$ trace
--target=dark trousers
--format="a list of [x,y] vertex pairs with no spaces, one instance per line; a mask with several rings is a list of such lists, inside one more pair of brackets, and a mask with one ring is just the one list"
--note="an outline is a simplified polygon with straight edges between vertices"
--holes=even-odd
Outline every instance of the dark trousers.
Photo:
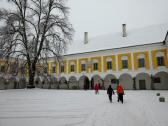
[[108,94],[110,102],[112,102],[112,94]]
[[120,93],[118,95],[118,103],[120,100],[123,104],[123,95],[124,94]]

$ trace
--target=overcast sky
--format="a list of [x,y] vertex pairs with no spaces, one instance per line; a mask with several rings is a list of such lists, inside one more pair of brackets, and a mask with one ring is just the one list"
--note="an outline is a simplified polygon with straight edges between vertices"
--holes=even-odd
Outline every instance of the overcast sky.
[[[127,29],[131,29],[143,27],[150,25],[164,23],[168,22],[168,0],[68,0],[68,5],[71,9],[70,10],[70,16],[69,14],[70,22],[72,23],[75,30],[75,34],[74,39],[83,39],[83,34],[85,31],[89,32],[89,37],[92,37],[97,35],[116,32],[121,31],[121,26],[122,22],[127,24]],[[0,7],[4,6],[9,7],[4,4],[4,0],[0,0]]]

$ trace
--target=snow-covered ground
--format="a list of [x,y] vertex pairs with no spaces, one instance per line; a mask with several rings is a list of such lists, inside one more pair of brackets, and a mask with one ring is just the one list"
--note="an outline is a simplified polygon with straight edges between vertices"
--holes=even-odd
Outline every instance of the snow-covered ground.
[[[125,91],[126,95],[124,97],[124,104],[118,103],[116,95],[113,95],[113,103],[110,103],[107,96],[106,91],[102,91],[97,95],[95,95],[93,90],[89,90],[85,91],[81,90],[56,90],[34,89],[30,90],[24,89],[26,90],[0,90],[0,126],[168,126],[168,91]],[[166,102],[164,103],[159,102],[159,98],[155,93],[160,92],[162,97],[163,95],[166,99]]]

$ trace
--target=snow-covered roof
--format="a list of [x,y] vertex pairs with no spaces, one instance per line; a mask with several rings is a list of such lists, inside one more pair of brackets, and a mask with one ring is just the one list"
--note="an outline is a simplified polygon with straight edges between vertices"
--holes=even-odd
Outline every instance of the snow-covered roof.
[[122,37],[122,32],[115,33],[113,34],[109,34],[98,36],[93,38],[89,38],[89,40],[87,44],[84,44],[84,40],[80,40],[72,42],[68,47],[68,49],[65,55],[80,53],[90,52],[94,51],[103,50],[109,49],[126,47],[131,46],[148,44],[153,43],[163,42],[165,38],[166,34],[168,30],[168,23],[166,24],[164,24],[154,25],[138,29],[130,30],[129,32],[127,29],[127,37]]

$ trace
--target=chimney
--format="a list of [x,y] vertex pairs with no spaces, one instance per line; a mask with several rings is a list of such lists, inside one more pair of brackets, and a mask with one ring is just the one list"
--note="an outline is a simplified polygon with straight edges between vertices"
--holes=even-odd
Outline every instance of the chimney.
[[88,42],[88,32],[84,32],[84,44],[87,44]]
[[123,35],[121,36],[126,37],[127,37],[126,28],[126,24],[122,24]]

